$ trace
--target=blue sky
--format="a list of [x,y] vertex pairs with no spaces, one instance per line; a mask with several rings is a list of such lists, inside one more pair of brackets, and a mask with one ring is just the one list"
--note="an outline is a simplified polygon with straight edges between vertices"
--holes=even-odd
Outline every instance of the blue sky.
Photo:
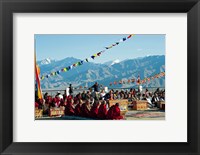
[[[97,34],[91,35],[85,34],[81,35],[57,34],[35,34],[36,48],[36,56],[37,60],[42,60],[48,58],[59,60],[63,59],[67,57],[72,57],[82,59],[88,58],[92,55],[101,51],[105,49],[104,47],[109,46],[114,43],[118,41],[124,37],[126,37],[130,34],[121,35],[115,34],[103,34],[101,35]],[[158,35],[158,34],[153,35],[149,34],[148,35],[142,34],[136,34],[129,39],[125,41],[120,43],[119,45],[107,50],[101,56],[96,58],[93,62],[99,63],[103,63],[109,61],[118,59],[121,61],[127,59],[131,59],[139,57],[143,57],[149,55],[165,55],[165,35],[163,34]]]

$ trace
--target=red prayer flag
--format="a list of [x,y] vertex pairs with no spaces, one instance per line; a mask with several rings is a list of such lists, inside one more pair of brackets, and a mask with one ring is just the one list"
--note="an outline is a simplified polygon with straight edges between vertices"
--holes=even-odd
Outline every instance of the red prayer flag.
[[133,35],[130,35],[126,38],[131,38],[132,36]]

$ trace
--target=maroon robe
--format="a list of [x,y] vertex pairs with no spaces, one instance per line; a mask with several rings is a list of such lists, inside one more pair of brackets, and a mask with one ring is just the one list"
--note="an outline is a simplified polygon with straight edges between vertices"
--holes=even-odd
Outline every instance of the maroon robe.
[[75,110],[75,115],[80,116],[81,114],[81,104],[80,103],[76,105]]
[[98,111],[98,118],[101,119],[106,119],[107,111],[106,104],[101,104]]
[[90,115],[90,111],[87,106],[85,102],[83,105],[82,103],[81,110],[81,116],[84,117],[89,117]]
[[36,101],[35,103],[35,108],[38,108],[39,106],[39,105]]
[[75,114],[74,109],[71,102],[68,102],[65,108],[65,115],[74,115]]
[[93,118],[97,118],[98,112],[98,104],[94,104],[91,109],[90,112],[90,117]]
[[107,115],[107,119],[123,119],[123,116],[120,115],[120,110],[119,106],[115,105],[113,105],[113,107],[112,105],[108,111]]

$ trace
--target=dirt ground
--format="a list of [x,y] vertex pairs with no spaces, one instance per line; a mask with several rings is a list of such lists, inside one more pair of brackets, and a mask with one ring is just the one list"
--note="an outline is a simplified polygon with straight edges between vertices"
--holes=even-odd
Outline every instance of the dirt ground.
[[125,115],[125,119],[128,120],[165,120],[165,111],[155,108],[154,109],[144,110],[139,111],[135,110],[129,110]]

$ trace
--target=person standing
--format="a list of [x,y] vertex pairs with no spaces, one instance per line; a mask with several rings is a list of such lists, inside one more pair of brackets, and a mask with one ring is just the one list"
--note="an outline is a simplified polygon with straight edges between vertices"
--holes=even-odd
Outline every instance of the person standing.
[[96,81],[95,84],[90,88],[94,88],[95,93],[96,92],[99,92],[99,85]]
[[73,93],[73,89],[72,84],[70,84],[69,89],[69,93],[72,97]]

